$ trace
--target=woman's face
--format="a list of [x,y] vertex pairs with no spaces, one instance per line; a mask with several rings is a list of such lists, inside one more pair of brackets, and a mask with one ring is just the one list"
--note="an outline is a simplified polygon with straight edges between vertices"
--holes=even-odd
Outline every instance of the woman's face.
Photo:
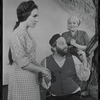
[[38,11],[39,10],[35,9],[33,10],[32,10],[31,14],[27,19],[27,23],[29,27],[34,28],[36,24],[38,21]]
[[68,22],[68,29],[71,30],[76,30],[78,26],[78,22],[73,18],[71,18]]

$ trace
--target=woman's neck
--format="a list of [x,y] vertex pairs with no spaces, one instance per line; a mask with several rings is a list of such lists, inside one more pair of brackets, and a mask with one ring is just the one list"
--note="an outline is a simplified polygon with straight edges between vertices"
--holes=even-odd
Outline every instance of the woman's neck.
[[23,29],[21,30],[26,30],[27,32],[28,28],[28,27],[26,23],[25,22],[21,22],[19,25],[19,28]]
[[74,36],[77,30],[71,30],[72,35]]

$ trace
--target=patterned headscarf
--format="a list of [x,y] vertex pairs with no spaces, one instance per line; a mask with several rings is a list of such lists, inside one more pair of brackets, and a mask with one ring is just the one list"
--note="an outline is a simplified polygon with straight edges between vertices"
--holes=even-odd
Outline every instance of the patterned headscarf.
[[75,19],[78,25],[79,26],[81,22],[81,20],[76,16],[71,16],[68,20],[68,24],[71,19]]

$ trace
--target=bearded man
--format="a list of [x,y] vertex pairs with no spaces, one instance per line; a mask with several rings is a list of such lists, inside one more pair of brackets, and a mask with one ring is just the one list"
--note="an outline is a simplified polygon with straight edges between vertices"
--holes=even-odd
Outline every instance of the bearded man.
[[87,62],[85,53],[81,50],[77,50],[79,51],[77,53],[79,54],[81,61],[75,56],[71,55],[68,52],[68,47],[66,43],[66,41],[60,34],[56,34],[54,35],[53,35],[49,42],[49,43],[51,46],[51,50],[53,53],[49,56],[44,59],[43,60],[41,64],[45,67],[50,70],[51,74],[51,80],[47,80],[45,77],[42,79],[42,83],[43,87],[44,87],[48,90],[49,94],[47,94],[46,100],[81,100],[81,89],[77,83],[76,81],[79,79],[80,80],[84,81],[88,80],[88,79],[90,75],[90,71],[88,67],[87,66]]

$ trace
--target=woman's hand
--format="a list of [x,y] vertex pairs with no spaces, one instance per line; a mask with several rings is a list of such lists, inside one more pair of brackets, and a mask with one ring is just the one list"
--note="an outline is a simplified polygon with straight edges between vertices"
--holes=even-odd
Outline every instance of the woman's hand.
[[79,49],[84,50],[86,49],[86,46],[85,45],[81,45],[75,42],[77,41],[75,39],[71,39],[70,42],[70,44],[74,46]]
[[70,44],[74,46],[76,45],[76,40],[75,39],[71,39]]
[[51,73],[47,68],[43,68],[42,72],[43,76],[50,80],[51,80]]

